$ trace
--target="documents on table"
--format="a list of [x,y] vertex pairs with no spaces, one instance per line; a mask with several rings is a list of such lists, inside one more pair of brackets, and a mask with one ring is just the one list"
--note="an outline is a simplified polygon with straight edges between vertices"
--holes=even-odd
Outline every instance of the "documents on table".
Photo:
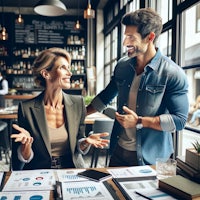
[[138,200],[150,199],[153,200],[174,200],[175,198],[164,192],[159,190],[158,187],[157,181],[156,179],[152,180],[148,180],[134,181],[131,179],[129,181],[127,177],[126,180],[120,179],[115,179],[114,181],[121,191],[126,198],[126,199],[133,200],[137,199]]
[[50,191],[18,191],[14,192],[0,192],[0,199],[3,200],[18,200],[16,199],[21,200],[19,199],[24,200],[49,200],[50,198]]
[[113,178],[131,178],[131,177],[135,178],[140,177],[138,178],[143,177],[154,177],[155,179],[156,175],[156,171],[148,165],[144,165],[146,166],[135,166],[131,167],[115,168],[107,169],[107,171],[111,174]]
[[57,198],[59,200],[74,200],[74,199],[78,200],[80,199],[81,200],[86,198],[89,200],[114,200],[118,199],[118,198],[114,192],[113,192],[111,187],[110,186],[107,182],[103,182],[89,181],[90,180],[82,182],[83,181],[75,182],[77,181],[71,182],[66,182],[58,183],[57,186],[57,193],[58,191]]
[[[85,178],[78,176],[78,173],[85,171],[87,169],[60,169],[56,170],[50,169],[44,170],[30,170],[12,171],[9,177],[0,194],[0,198],[5,197],[8,199],[14,199],[20,195],[20,199],[42,199],[44,200],[49,199],[50,191],[53,190],[57,193],[57,200],[80,200],[84,199],[91,200],[118,200],[119,198],[116,192],[108,181],[98,182],[89,180]],[[133,200],[152,199],[166,200],[174,199],[163,192],[158,190],[158,182],[156,178],[156,171],[149,166],[135,166],[133,167],[110,168],[106,169],[108,173],[112,175],[112,179],[122,193],[126,199]],[[3,171],[0,178],[3,179]]]
[[174,198],[167,194],[159,190],[158,189],[158,182],[156,178],[156,172],[153,168],[148,165],[144,165],[146,166],[138,166],[119,168],[115,168],[107,169],[108,172],[113,175],[113,180],[120,190],[125,197],[126,199],[131,200],[136,200],[134,199],[141,200],[149,199],[154,200],[152,199],[161,200],[170,200],[174,199]]
[[3,191],[38,191],[53,190],[56,182],[55,177],[54,170],[23,170],[19,171],[12,171],[10,176],[3,189]]
[[[76,199],[83,199],[83,198],[99,200],[116,200],[117,197],[111,186],[106,182],[100,182],[90,181],[86,178],[79,177],[77,174],[80,172],[85,171],[85,169],[63,169],[59,170],[32,170],[12,171],[10,176],[5,185],[3,191],[0,195],[5,196],[6,194],[7,199],[15,199],[11,197],[16,196],[23,193],[23,196],[21,196],[21,199],[35,199],[33,198],[25,198],[29,196],[33,197],[37,196],[37,193],[39,190],[42,197],[37,199],[45,199],[43,200],[49,199],[49,193],[43,193],[43,192],[52,190],[56,188],[58,196],[57,200],[58,199],[63,199],[67,200]],[[24,192],[28,191],[29,193]]]
[[56,171],[57,176],[57,180],[61,182],[68,182],[81,181],[85,181],[88,179],[80,177],[77,174],[80,172],[85,171],[85,169],[61,169]]

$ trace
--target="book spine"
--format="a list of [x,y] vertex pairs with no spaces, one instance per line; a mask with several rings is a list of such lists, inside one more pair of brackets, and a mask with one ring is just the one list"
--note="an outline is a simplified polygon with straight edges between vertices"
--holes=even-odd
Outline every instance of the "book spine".
[[190,200],[192,200],[192,197],[186,193],[182,191],[167,184],[162,182],[163,181],[159,180],[159,189],[160,189],[165,192],[179,199]]
[[200,172],[197,171],[188,165],[184,162],[178,159],[177,160],[177,166],[183,170],[185,171],[192,176],[199,176],[200,178]]

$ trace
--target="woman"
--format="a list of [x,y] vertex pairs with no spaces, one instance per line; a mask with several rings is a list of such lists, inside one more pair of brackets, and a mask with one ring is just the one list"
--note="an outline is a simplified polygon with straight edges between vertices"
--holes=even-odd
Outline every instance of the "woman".
[[63,89],[70,89],[70,79],[72,75],[70,68],[71,58],[66,50],[58,48],[51,48],[41,52],[39,56],[35,60],[33,64],[33,69],[36,76],[36,81],[40,83],[45,89],[40,95],[32,99],[20,103],[18,110],[18,125],[14,124],[13,127],[20,133],[10,135],[14,139],[12,149],[12,166],[13,170],[28,169],[71,168],[85,168],[82,155],[87,153],[91,145],[98,148],[102,148],[107,145],[109,141],[100,138],[108,135],[108,133],[95,134],[85,138],[85,128],[84,121],[86,112],[82,96],[70,95],[63,92]]

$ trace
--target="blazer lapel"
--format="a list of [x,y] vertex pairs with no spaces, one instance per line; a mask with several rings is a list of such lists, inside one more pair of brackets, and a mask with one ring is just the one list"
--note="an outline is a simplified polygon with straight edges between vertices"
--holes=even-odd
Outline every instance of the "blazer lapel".
[[71,150],[74,151],[76,143],[76,130],[77,132],[76,127],[77,127],[76,124],[77,123],[75,119],[76,119],[74,110],[73,106],[73,102],[71,100],[68,95],[64,94],[63,96],[64,98],[65,110],[67,123],[65,124],[67,124],[67,128],[69,136]]
[[43,94],[44,96],[43,92],[39,97],[35,99],[35,103],[33,108],[32,111],[35,117],[35,121],[36,121],[41,134],[41,138],[42,137],[47,149],[48,149],[49,154],[51,155],[51,146],[49,141],[49,137],[48,130],[47,122],[45,114],[45,112],[43,104]]

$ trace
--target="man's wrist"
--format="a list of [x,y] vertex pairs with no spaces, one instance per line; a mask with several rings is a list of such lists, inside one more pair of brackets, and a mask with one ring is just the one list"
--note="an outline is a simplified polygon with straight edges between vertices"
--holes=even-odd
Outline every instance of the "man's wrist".
[[136,129],[138,129],[138,130],[143,128],[142,120],[142,116],[138,116],[138,119],[136,125]]

